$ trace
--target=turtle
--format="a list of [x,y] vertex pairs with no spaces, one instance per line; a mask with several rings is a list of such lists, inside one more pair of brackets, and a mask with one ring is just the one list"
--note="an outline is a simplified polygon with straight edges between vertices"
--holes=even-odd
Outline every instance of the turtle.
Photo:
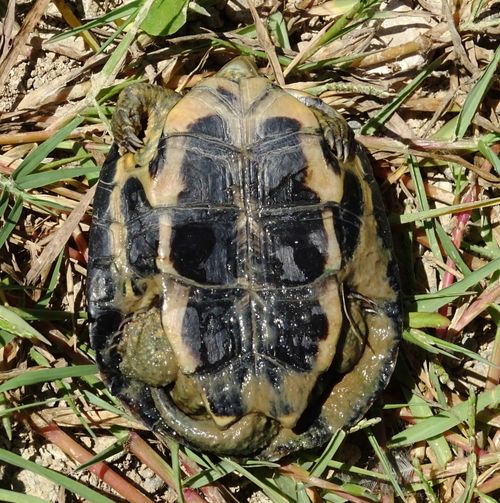
[[90,337],[100,371],[110,390],[131,412],[162,439],[173,439],[198,451],[239,458],[278,459],[297,451],[321,446],[339,429],[352,426],[363,416],[389,380],[395,364],[401,332],[400,286],[387,218],[368,155],[341,114],[314,96],[280,87],[259,73],[254,61],[242,55],[228,62],[217,74],[203,79],[183,96],[161,87],[139,82],[126,87],[119,96],[111,125],[115,140],[102,168],[95,196],[90,234],[87,288]]

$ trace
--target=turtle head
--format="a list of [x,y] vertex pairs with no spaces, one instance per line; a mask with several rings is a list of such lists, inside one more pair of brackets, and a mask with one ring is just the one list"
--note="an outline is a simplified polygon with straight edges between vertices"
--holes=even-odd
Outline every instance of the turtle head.
[[234,81],[238,82],[242,79],[259,76],[256,66],[252,58],[245,56],[240,56],[235,58],[225,65],[217,74],[218,77],[226,78]]

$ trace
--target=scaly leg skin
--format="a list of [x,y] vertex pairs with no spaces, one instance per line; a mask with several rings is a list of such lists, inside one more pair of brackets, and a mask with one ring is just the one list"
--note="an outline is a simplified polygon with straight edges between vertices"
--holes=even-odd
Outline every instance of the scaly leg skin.
[[154,85],[143,83],[137,83],[129,86],[122,91],[118,99],[111,124],[113,134],[122,154],[128,152],[136,154],[136,164],[142,166],[148,164],[157,153],[158,143],[162,133],[167,115],[176,103],[180,100],[181,96],[173,91]]
[[319,99],[302,92],[294,90],[287,90],[287,92],[309,108],[314,112],[322,129],[324,137],[332,151],[336,152],[337,156],[340,161],[345,161],[349,160],[356,150],[356,145],[353,132],[342,115]]

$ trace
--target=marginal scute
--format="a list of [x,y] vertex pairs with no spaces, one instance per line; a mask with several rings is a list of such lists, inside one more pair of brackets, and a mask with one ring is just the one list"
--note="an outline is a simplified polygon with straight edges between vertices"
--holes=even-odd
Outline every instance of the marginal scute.
[[249,58],[237,58],[213,77],[203,80],[182,98],[168,90],[144,84],[129,87],[120,98],[112,125],[120,148],[114,144],[103,167],[95,198],[89,248],[88,293],[91,340],[99,367],[112,392],[160,436],[171,436],[193,448],[222,455],[277,459],[292,452],[320,446],[337,430],[357,422],[387,383],[394,366],[401,329],[400,287],[383,205],[367,156],[340,115],[318,99],[283,90],[260,75]]

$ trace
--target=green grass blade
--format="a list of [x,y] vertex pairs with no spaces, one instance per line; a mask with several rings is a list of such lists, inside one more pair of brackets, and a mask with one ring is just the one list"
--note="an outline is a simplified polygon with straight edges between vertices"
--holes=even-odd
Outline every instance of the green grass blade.
[[10,503],[50,503],[49,501],[33,496],[4,489],[0,489],[0,501]]
[[404,224],[436,217],[448,214],[457,213],[469,210],[494,206],[500,204],[500,197],[487,200],[474,202],[470,203],[463,203],[451,206],[440,208],[430,209],[432,210],[404,214],[399,217],[400,223]]
[[39,475],[48,479],[56,484],[65,488],[72,493],[80,495],[93,503],[113,503],[112,500],[91,489],[85,485],[59,473],[41,466],[37,463],[25,459],[15,454],[0,448],[0,459],[5,463],[16,466],[20,468],[29,470]]
[[483,100],[484,96],[491,84],[496,73],[497,67],[500,60],[500,46],[498,46],[492,60],[488,65],[482,75],[474,86],[472,90],[468,93],[462,109],[458,116],[455,132],[456,138],[460,139],[464,136],[472,121],[474,116]]
[[6,437],[10,441],[12,441],[12,424],[10,416],[11,413],[8,408],[9,403],[4,393],[0,393],[0,415],[2,426],[5,432]]
[[0,218],[2,218],[5,212],[8,207],[8,204],[10,199],[9,195],[8,186],[9,182],[7,178],[0,175],[0,180],[2,188],[1,190],[2,190],[0,197]]
[[[203,470],[199,473],[192,476],[184,480],[184,486],[194,489],[198,489],[208,484],[211,484],[221,478],[235,471],[234,466],[227,463],[223,460],[212,467]],[[192,457],[190,451],[188,457]]]
[[129,420],[135,420],[132,416],[123,410],[109,403],[87,390],[84,390],[84,394],[89,403],[95,406]]
[[117,454],[124,450],[123,446],[127,442],[128,436],[127,432],[121,434],[117,440],[111,445],[93,456],[87,461],[78,466],[76,469],[77,472],[82,471],[99,462],[104,461],[108,458]]
[[435,294],[430,298],[424,298],[417,300],[416,299],[417,311],[434,312],[447,303],[461,296],[470,288],[486,277],[500,270],[500,257],[475,271],[460,281],[459,281]]
[[[414,184],[418,202],[421,210],[424,211],[428,211],[430,207],[428,202],[423,179],[421,171],[417,164],[416,159],[412,156],[408,156],[407,161],[410,170],[410,174]],[[430,248],[434,256],[441,261],[443,260],[439,245],[436,236],[435,229],[431,220],[425,220],[423,224],[426,235],[429,242]]]
[[100,170],[98,166],[89,167],[64,168],[62,169],[54,170],[28,175],[22,178],[23,179],[16,184],[20,189],[27,190],[41,187],[64,180],[68,180],[82,176],[93,178],[98,174]]
[[141,28],[150,35],[157,36],[167,36],[176,32],[186,23],[189,0],[155,0],[152,5],[147,16],[141,24]]
[[392,116],[401,105],[422,83],[442,62],[444,58],[443,57],[439,57],[431,63],[422,71],[408,84],[400,91],[394,100],[386,105],[361,128],[360,134],[368,135],[372,134]]
[[47,344],[50,345],[50,342],[39,332],[17,314],[8,308],[0,305],[0,328],[17,336],[25,338],[34,338]]
[[447,256],[452,259],[455,264],[460,272],[466,277],[471,271],[462,258],[459,251],[453,243],[451,239],[438,221],[435,221],[435,229],[441,243]]
[[478,148],[480,152],[492,165],[496,172],[500,175],[500,159],[486,143],[486,142],[479,138],[478,143]]
[[395,476],[395,472],[391,464],[382,448],[380,446],[376,438],[371,429],[365,430],[369,441],[373,449],[383,468],[385,474],[392,485],[396,493],[401,499],[403,501],[405,501],[405,496],[403,491]]
[[2,248],[17,224],[21,216],[23,208],[22,199],[18,197],[15,200],[10,212],[6,219],[4,224],[0,230],[0,248]]
[[438,313],[418,312],[408,312],[409,322],[409,328],[422,328],[426,327],[435,328],[444,328],[449,326],[450,320],[444,316]]
[[276,12],[269,16],[268,21],[269,28],[271,33],[280,47],[286,49],[291,49],[285,19],[280,11],[276,11]]
[[16,182],[21,183],[24,177],[34,172],[39,167],[42,162],[58,145],[62,141],[83,121],[83,117],[77,116],[29,154],[25,158],[12,174],[12,177]]
[[347,434],[344,430],[338,430],[332,437],[320,456],[315,463],[313,467],[310,471],[311,476],[320,477],[328,466],[330,462],[344,440]]
[[225,462],[233,467],[235,471],[236,471],[258,486],[274,503],[292,503],[291,499],[284,495],[275,487],[272,486],[270,482],[256,476],[248,470],[241,465],[234,461],[228,458],[224,458]]
[[179,444],[175,441],[171,440],[169,443],[169,448],[171,455],[172,473],[179,502],[180,503],[185,503],[184,496],[182,474],[182,470],[180,465],[179,450]]
[[97,374],[97,367],[94,365],[79,365],[62,368],[55,368],[27,371],[20,375],[12,378],[0,385],[0,392],[3,392],[23,386],[27,386],[43,382],[45,382],[72,377],[80,377],[91,374]]
[[488,366],[493,366],[492,362],[476,353],[464,347],[426,333],[417,329],[411,329],[409,332],[415,337],[422,340],[422,342],[431,346],[439,348],[444,351],[449,355],[453,355],[455,353],[482,363]]
[[324,34],[306,51],[300,61],[302,61],[308,58],[318,50],[319,48],[341,36],[347,26],[352,22],[360,18],[365,13],[380,3],[380,0],[359,0],[349,11],[338,18],[330,28],[326,30]]
[[[451,408],[447,411],[442,411],[431,417],[423,419],[418,423],[393,436],[388,445],[392,448],[401,447],[425,440],[431,439],[449,430],[459,424],[466,421],[469,415],[469,402],[464,402]],[[492,408],[497,407],[500,402],[500,384],[494,388],[483,392],[478,395],[476,412],[480,412],[487,408]]]
[[95,28],[108,24],[118,19],[126,18],[135,12],[140,5],[140,0],[133,0],[124,5],[110,11],[96,19],[93,20],[57,35],[49,39],[47,43],[55,43],[70,37],[77,35],[83,31],[89,30]]

